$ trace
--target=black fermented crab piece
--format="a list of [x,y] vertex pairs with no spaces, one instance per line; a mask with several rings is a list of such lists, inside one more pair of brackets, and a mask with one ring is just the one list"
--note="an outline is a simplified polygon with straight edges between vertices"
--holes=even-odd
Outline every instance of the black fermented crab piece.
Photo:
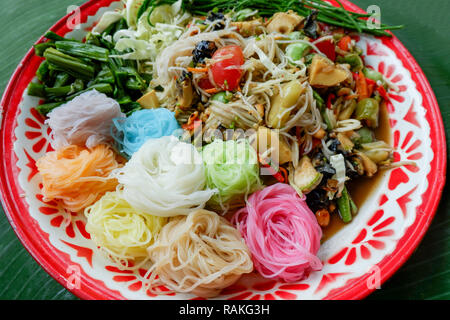
[[182,74],[177,80],[181,83],[185,80],[188,79],[192,79],[193,75],[192,72],[183,71]]
[[331,151],[335,153],[339,153],[340,150],[338,148],[340,144],[339,140],[337,139],[333,139],[332,142],[329,147],[327,148]]
[[352,162],[352,157],[349,153],[348,157],[347,155],[345,161],[346,173],[346,177],[347,175],[350,179],[354,179],[360,176],[361,175],[357,172],[359,171],[355,169]]
[[[224,20],[225,17],[223,13],[219,11],[220,12],[217,12],[211,11],[207,17],[206,20],[210,22],[214,22],[218,20]],[[223,29],[225,26],[226,25],[221,22],[219,23],[218,23],[213,27],[213,31]]]
[[193,59],[194,63],[204,63],[205,59],[207,58],[211,58],[217,49],[217,47],[213,41],[203,40],[196,45],[192,53],[193,55]]
[[223,20],[224,18],[224,14],[222,12],[218,11],[219,12],[211,11],[207,17],[207,20],[212,22],[218,20]]
[[323,174],[324,178],[323,177],[322,181],[325,181],[332,177],[335,173],[336,175],[336,171],[329,163],[325,163],[322,165],[320,165],[314,168],[320,173]]
[[312,156],[311,160],[314,167],[321,165],[326,162],[326,159],[324,155],[321,151],[318,151]]
[[319,210],[324,208],[328,208],[329,204],[330,204],[330,200],[328,199],[327,192],[321,188],[317,188],[312,191],[306,195],[306,201],[308,206],[313,212],[317,212]]
[[310,15],[306,18],[306,21],[303,29],[306,35],[311,38],[314,39],[318,38],[318,25],[316,20],[319,12],[316,10],[312,10]]

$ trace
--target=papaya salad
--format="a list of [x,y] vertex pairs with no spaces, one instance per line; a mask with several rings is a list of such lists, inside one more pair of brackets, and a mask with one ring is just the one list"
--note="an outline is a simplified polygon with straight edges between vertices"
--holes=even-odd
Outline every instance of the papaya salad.
[[376,176],[378,171],[394,167],[392,146],[375,134],[380,125],[380,114],[389,98],[389,91],[398,89],[380,73],[366,65],[356,39],[362,32],[378,36],[392,36],[385,30],[403,27],[381,25],[376,29],[366,26],[369,15],[351,12],[323,1],[249,1],[127,0],[120,10],[106,12],[84,39],[70,39],[49,31],[44,42],[35,45],[35,53],[44,59],[27,93],[42,99],[37,109],[47,120],[52,148],[37,161],[44,201],[58,203],[69,219],[75,215],[83,217],[92,240],[105,256],[123,270],[147,270],[145,289],[157,294],[189,293],[204,297],[214,297],[245,274],[255,272],[263,277],[288,282],[300,281],[323,266],[317,254],[333,216],[349,224],[359,211],[348,184]]

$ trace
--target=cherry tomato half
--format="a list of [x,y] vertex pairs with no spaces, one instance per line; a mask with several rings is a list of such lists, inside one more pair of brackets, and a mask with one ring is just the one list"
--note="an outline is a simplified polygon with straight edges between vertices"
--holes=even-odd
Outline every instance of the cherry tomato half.
[[[216,51],[212,58],[219,61],[211,65],[210,70],[214,81],[217,86],[224,90],[231,91],[238,88],[243,72],[239,67],[244,64],[244,58],[242,50],[239,46],[235,45],[231,45],[220,48]],[[221,57],[226,57],[222,61]]]
[[206,90],[214,88],[214,86],[210,81],[208,77],[207,77],[200,79],[198,82],[199,87],[204,90]]
[[326,40],[316,43],[316,47],[331,60],[334,61],[335,61],[336,57],[335,46],[334,41],[330,39],[331,40]]

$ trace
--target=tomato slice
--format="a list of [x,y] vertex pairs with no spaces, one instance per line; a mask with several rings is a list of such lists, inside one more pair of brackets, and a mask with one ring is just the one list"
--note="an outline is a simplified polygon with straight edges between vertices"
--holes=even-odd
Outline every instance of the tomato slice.
[[334,61],[335,61],[336,57],[335,46],[334,41],[331,39],[322,41],[316,43],[316,47],[331,60]]
[[198,81],[198,85],[201,89],[206,90],[214,88],[214,86],[210,81],[208,77],[204,77],[206,78],[203,78]]
[[[211,65],[210,70],[214,81],[217,86],[224,90],[231,91],[237,89],[242,76],[243,72],[240,68],[244,63],[244,56],[242,50],[239,46],[235,45],[229,45],[221,48],[216,51],[212,58],[214,60],[220,60]],[[225,57],[222,59],[220,58]]]

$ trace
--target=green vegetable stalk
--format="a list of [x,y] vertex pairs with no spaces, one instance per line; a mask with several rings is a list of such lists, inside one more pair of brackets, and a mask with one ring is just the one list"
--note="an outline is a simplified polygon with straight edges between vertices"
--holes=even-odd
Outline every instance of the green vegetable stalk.
[[44,56],[49,64],[50,68],[61,71],[64,71],[76,78],[87,80],[94,78],[95,74],[95,68],[82,60],[63,53],[53,48],[49,48],[45,51]]
[[77,57],[86,58],[100,61],[104,62],[108,61],[109,53],[107,49],[97,46],[89,44],[79,42],[71,41],[57,41],[55,44],[57,49],[65,54]]
[[71,80],[71,76],[67,73],[63,72],[59,72],[55,77],[55,81],[53,87],[56,88],[64,86],[69,84]]
[[54,103],[49,103],[40,105],[37,107],[37,111],[41,114],[45,116],[49,113],[54,109],[62,105],[65,102],[56,102]]

